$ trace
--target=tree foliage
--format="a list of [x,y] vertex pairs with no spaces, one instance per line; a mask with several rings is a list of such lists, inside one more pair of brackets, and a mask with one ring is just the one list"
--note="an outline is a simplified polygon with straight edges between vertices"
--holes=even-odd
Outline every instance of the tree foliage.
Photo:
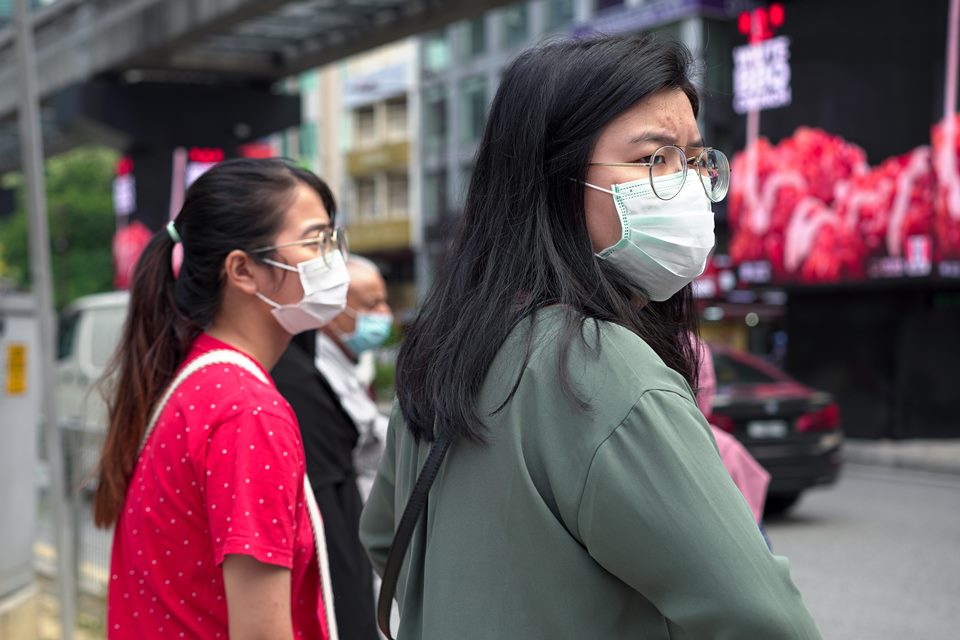
[[[80,148],[47,160],[45,167],[51,254],[53,265],[54,303],[58,309],[79,296],[111,290],[113,281],[112,239],[115,228],[112,198],[112,183],[117,155],[114,151],[102,148]],[[11,175],[6,182],[16,184],[16,205],[14,213],[5,219],[0,219],[0,280],[10,280],[17,288],[30,289],[29,248],[25,193],[22,175]]]

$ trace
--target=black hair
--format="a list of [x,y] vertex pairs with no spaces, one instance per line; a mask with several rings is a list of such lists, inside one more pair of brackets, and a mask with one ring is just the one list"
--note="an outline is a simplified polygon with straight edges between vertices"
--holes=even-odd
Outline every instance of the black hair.
[[696,115],[700,103],[691,79],[692,57],[684,45],[650,34],[551,40],[522,52],[505,70],[481,138],[461,221],[447,260],[401,348],[397,370],[397,395],[405,421],[415,438],[434,439],[436,426],[455,438],[484,442],[486,428],[476,409],[477,396],[492,361],[509,333],[524,318],[532,322],[537,310],[557,304],[566,309],[559,361],[561,386],[567,399],[584,411],[589,405],[577,397],[567,371],[567,354],[574,338],[586,339],[584,320],[590,318],[620,324],[643,338],[667,364],[696,386],[699,364],[688,335],[698,327],[690,286],[663,303],[650,302],[642,287],[607,262],[595,257],[585,220],[583,180],[599,133],[610,121],[655,92],[676,87],[686,93]]
[[337,205],[328,186],[318,177],[281,159],[232,159],[215,165],[192,184],[173,226],[183,245],[183,261],[177,277],[172,270],[173,237],[164,227],[153,236],[138,261],[133,278],[127,319],[119,345],[103,379],[111,382],[105,393],[110,421],[101,457],[94,520],[100,527],[112,524],[120,512],[150,412],[187,354],[193,340],[211,323],[222,302],[225,256],[237,249],[249,252],[271,245],[283,226],[285,213],[294,200],[297,185],[305,185],[316,191],[333,222]]

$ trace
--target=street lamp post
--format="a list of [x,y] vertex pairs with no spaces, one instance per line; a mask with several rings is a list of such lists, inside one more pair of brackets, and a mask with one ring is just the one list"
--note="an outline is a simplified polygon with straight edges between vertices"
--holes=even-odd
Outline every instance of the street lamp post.
[[20,81],[19,119],[21,162],[25,178],[29,228],[29,240],[32,283],[40,326],[40,342],[42,422],[50,474],[49,490],[57,549],[58,586],[60,603],[61,637],[65,640],[73,640],[76,599],[74,567],[71,544],[71,523],[67,517],[63,455],[55,405],[54,345],[55,339],[49,233],[44,183],[42,137],[38,101],[38,92],[33,37],[33,26],[28,0],[15,0],[16,42]]

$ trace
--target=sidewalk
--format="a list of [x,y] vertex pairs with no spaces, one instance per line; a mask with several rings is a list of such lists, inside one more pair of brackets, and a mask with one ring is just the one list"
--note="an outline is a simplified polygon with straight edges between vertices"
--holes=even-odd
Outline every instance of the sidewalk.
[[847,439],[843,446],[843,454],[846,462],[877,466],[883,466],[942,473],[960,474],[960,439],[926,440],[867,440]]
[[[62,637],[59,616],[59,603],[56,583],[48,577],[37,574],[37,585],[40,591],[39,609],[37,621],[38,625],[38,640],[58,640]],[[74,640],[103,640],[106,634],[105,629],[105,602],[101,599],[81,593],[77,603],[77,622],[74,634]]]

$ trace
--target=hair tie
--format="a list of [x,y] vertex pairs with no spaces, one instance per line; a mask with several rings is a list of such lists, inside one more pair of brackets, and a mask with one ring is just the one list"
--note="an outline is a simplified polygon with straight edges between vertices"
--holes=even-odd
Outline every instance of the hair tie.
[[166,230],[169,236],[176,245],[182,242],[182,240],[176,228],[174,220],[171,220],[166,226]]

